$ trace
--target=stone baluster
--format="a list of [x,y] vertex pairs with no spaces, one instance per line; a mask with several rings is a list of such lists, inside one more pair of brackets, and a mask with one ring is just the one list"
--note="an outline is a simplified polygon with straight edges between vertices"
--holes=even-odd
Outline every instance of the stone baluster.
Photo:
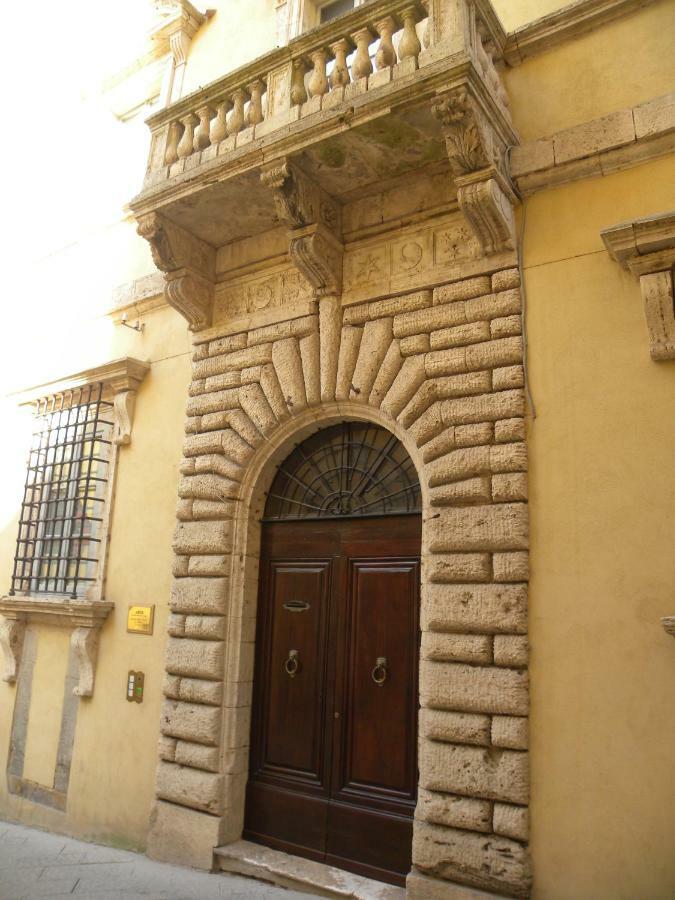
[[194,151],[194,130],[199,121],[197,117],[193,112],[180,119],[184,127],[183,133],[177,147],[177,154],[179,159],[184,159],[190,156]]
[[210,135],[210,140],[213,145],[223,140],[227,137],[227,114],[232,107],[230,100],[224,100],[217,105],[216,110],[217,110],[215,118],[211,120]]
[[291,106],[295,106],[300,105],[306,102],[308,98],[304,80],[307,67],[304,59],[299,58],[292,61],[292,67],[290,95]]
[[247,88],[250,95],[250,102],[247,114],[247,125],[255,125],[260,123],[264,120],[262,96],[265,89],[265,82],[260,79],[256,79]]
[[351,35],[357,49],[356,53],[352,61],[352,77],[354,82],[373,73],[373,68],[369,53],[369,47],[374,39],[374,35],[369,28],[363,28]]
[[210,145],[210,122],[214,115],[214,109],[208,105],[204,105],[197,110],[197,115],[199,119],[199,123],[194,134],[194,146],[196,150],[202,150]]
[[427,50],[431,43],[431,13],[430,6],[431,0],[420,0],[425,10],[427,18],[422,40],[423,46]]
[[178,145],[182,135],[182,130],[179,122],[175,121],[170,124],[168,132],[164,160],[165,165],[170,166],[178,160]]
[[348,40],[343,38],[331,44],[330,49],[335,58],[335,64],[329,78],[331,90],[350,83],[350,75],[348,66],[346,60],[346,56],[350,52],[351,46]]
[[310,52],[310,58],[313,64],[313,70],[308,83],[308,88],[310,97],[321,96],[327,93],[329,88],[328,80],[326,72],[328,57],[328,51],[323,48]]
[[411,6],[406,8],[401,11],[400,15],[404,25],[403,32],[398,48],[398,55],[401,60],[412,57],[416,59],[421,51],[421,44],[416,31],[416,19],[415,8]]
[[245,124],[245,112],[244,105],[248,95],[243,89],[238,89],[233,92],[232,96],[233,108],[228,119],[227,126],[227,131],[228,135],[235,135],[241,131]]
[[380,37],[380,41],[378,49],[375,56],[375,63],[378,70],[393,66],[397,63],[396,52],[393,46],[392,38],[397,26],[395,21],[392,16],[388,16],[383,19],[375,23],[375,27]]

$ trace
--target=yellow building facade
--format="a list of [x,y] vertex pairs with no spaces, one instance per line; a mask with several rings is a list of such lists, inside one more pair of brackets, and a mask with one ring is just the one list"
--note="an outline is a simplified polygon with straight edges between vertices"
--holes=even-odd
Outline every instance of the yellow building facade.
[[[209,10],[176,0],[151,8],[134,52],[87,107],[110,181],[109,211],[76,226],[68,246],[53,245],[21,284],[45,316],[13,313],[32,345],[7,350],[0,478],[0,640],[6,664],[0,694],[0,817],[198,867],[229,870],[339,894],[325,863],[354,873],[351,894],[400,897],[670,898],[675,884],[674,590],[675,186],[675,4],[670,0],[582,0],[564,8],[554,0],[377,0],[340,5],[297,0],[213,1]],[[411,553],[379,504],[371,538],[391,535],[387,554],[359,532],[358,560],[412,561],[416,618],[406,628],[411,663],[391,708],[413,702],[416,722],[391,733],[385,696],[396,687],[400,648],[378,611],[367,634],[397,650],[366,649],[367,687],[359,688],[360,638],[317,663],[277,642],[273,571],[332,556],[312,535],[356,526],[341,487],[339,513],[316,512],[314,527],[269,506],[298,446],[306,453],[339,427],[377,453],[386,445],[419,488],[395,485],[409,504],[386,509],[419,521],[418,549]],[[307,716],[323,700],[312,740],[345,766],[337,795],[307,761],[274,715]],[[380,735],[414,782],[379,782],[365,764]],[[297,831],[299,794],[324,804],[319,843]],[[384,826],[393,853],[359,855],[339,833],[362,827],[373,843]],[[326,606],[349,635],[360,595],[353,580],[347,611]],[[303,535],[309,549],[277,550],[276,533]],[[361,818],[331,833],[331,815],[358,807]],[[151,609],[151,626],[133,626],[131,607]],[[314,683],[302,709],[295,689],[312,674]],[[355,688],[331,688],[352,663]],[[305,620],[291,583],[292,628]],[[369,717],[383,730],[365,744]]]

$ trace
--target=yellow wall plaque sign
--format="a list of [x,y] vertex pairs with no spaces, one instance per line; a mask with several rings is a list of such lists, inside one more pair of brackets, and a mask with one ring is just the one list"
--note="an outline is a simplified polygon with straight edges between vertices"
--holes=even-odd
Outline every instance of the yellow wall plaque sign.
[[151,635],[153,633],[155,605],[147,606],[133,605],[129,607],[127,623],[127,632],[134,633]]

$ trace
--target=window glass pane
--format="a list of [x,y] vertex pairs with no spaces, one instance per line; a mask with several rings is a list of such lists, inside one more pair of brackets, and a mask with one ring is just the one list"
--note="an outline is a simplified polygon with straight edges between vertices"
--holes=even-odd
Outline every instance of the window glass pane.
[[354,8],[354,0],[334,0],[334,2],[329,3],[322,7],[320,11],[320,21],[322,24],[335,18],[349,11]]

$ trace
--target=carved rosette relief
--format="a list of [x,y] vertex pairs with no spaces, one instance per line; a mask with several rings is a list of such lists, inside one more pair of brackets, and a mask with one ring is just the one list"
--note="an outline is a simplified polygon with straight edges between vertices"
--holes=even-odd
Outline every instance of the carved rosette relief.
[[290,225],[289,238],[289,256],[299,273],[312,287],[316,297],[336,294],[341,290],[343,249],[341,237],[341,212],[339,204],[287,158],[265,165],[261,171],[261,182],[272,191],[278,220]]
[[441,125],[452,173],[457,187],[458,202],[485,254],[492,254],[515,248],[515,227],[513,207],[516,199],[506,176],[505,159],[506,145],[476,97],[465,87],[458,87],[436,98],[432,105],[432,112]]
[[139,218],[138,233],[149,242],[154,262],[158,269],[165,273],[165,291],[168,302],[188,321],[191,330],[196,331],[209,326],[211,322],[213,306],[215,270],[215,249],[155,212]]

